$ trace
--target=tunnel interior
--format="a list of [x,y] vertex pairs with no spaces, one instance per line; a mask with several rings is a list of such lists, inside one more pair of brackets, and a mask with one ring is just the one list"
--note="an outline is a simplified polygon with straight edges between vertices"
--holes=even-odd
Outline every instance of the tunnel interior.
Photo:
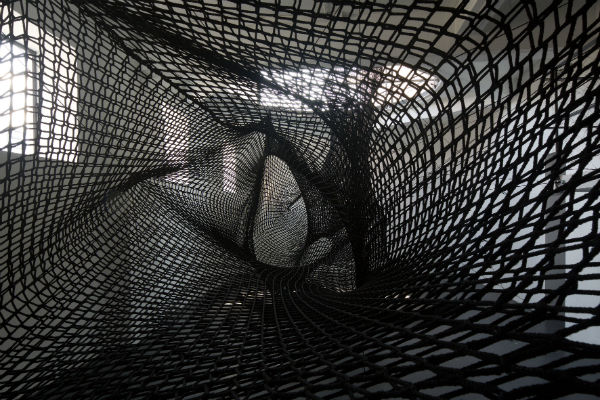
[[11,399],[265,399],[598,399],[600,372],[600,134],[599,2],[579,0],[507,0],[365,1],[275,0],[233,2],[224,0],[13,0],[0,5],[0,277],[2,302],[0,320],[0,397]]

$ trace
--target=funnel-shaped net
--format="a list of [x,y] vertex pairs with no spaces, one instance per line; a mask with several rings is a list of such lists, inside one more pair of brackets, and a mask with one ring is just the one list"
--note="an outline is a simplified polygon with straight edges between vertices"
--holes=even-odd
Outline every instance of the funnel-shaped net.
[[599,66],[600,3],[592,1],[370,1],[342,2],[278,0],[251,2],[164,0],[26,0],[2,2],[0,56],[0,397],[11,399],[194,399],[198,398],[425,399],[596,399],[600,392],[600,203]]

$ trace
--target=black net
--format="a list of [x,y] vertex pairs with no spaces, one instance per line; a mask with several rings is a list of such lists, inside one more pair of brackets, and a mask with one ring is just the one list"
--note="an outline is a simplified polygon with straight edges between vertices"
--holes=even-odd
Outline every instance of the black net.
[[600,113],[599,2],[579,0],[518,0],[354,1],[267,0],[256,2],[165,0],[23,0],[2,2],[0,54],[0,347],[0,397],[12,399],[270,398],[355,399],[600,399],[600,172]]

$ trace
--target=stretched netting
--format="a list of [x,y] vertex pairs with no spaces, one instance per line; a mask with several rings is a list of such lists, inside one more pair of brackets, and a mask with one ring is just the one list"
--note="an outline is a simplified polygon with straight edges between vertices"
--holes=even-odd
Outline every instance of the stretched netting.
[[236,2],[221,0],[21,0],[2,2],[0,52],[0,397],[10,399],[193,399],[197,398],[426,399],[597,399],[600,395],[600,218],[599,3],[594,1],[548,0],[325,1],[275,0]]

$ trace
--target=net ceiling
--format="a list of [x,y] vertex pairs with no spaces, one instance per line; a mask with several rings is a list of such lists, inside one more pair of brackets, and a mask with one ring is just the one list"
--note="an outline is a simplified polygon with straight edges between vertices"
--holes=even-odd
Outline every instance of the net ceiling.
[[1,268],[0,397],[12,399],[190,399],[194,398],[431,399],[597,399],[600,388],[599,124],[599,3],[592,1],[372,1],[340,2],[285,0],[250,2],[167,0],[23,0],[2,2],[0,64],[0,262]]

